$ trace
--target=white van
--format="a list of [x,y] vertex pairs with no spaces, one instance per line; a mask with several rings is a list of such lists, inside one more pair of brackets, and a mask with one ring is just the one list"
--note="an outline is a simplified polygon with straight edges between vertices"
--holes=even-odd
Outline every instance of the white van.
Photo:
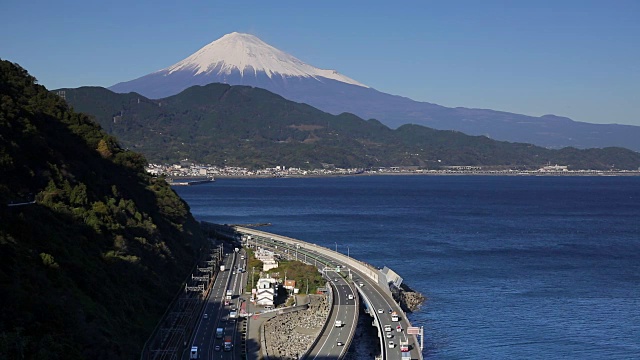
[[190,359],[199,359],[199,354],[198,347],[196,346],[192,346],[191,349],[190,355]]

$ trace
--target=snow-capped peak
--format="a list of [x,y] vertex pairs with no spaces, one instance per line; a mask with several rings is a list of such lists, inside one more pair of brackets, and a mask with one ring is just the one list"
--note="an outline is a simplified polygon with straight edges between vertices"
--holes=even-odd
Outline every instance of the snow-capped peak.
[[284,77],[292,76],[303,77],[323,77],[358,86],[369,87],[332,70],[320,69],[307,64],[292,56],[271,46],[253,35],[234,32],[223,36],[217,40],[212,42],[185,59],[161,71],[171,73],[184,70],[195,71],[195,75],[203,73],[210,74],[214,71],[216,75],[230,74],[234,69],[244,76],[246,70],[254,73],[263,72],[270,78],[277,75]]

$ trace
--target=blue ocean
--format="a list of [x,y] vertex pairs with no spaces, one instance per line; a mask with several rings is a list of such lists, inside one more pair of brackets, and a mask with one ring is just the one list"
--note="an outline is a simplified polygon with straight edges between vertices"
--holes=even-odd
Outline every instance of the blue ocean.
[[351,177],[255,179],[220,179],[210,184],[175,188],[198,220],[231,224],[272,223],[262,230],[313,242],[339,251],[378,267],[387,266],[399,273],[407,284],[429,298],[421,309],[408,315],[414,326],[423,326],[426,337],[424,356],[434,359],[640,359],[640,177],[361,176]]

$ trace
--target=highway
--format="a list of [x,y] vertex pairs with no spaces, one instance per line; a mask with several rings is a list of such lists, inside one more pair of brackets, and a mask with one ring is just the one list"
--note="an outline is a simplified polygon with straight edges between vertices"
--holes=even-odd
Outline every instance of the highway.
[[[354,287],[339,273],[332,269],[325,266],[328,261],[317,261],[321,259],[320,255],[315,255],[316,261],[311,257],[311,252],[300,250],[294,247],[285,249],[278,243],[269,238],[257,236],[256,239],[262,247],[269,248],[282,256],[303,261],[316,266],[323,272],[331,287],[333,303],[331,313],[326,325],[317,340],[313,345],[305,357],[309,359],[341,359],[346,354],[357,324],[358,296]],[[337,319],[343,323],[339,327],[335,326]],[[245,245],[253,245],[258,243],[252,242]],[[301,254],[298,258],[296,250]]]
[[[236,266],[244,267],[245,260],[240,260],[240,254],[229,250],[224,256],[225,270],[218,273],[208,297],[205,301],[202,312],[194,332],[189,350],[194,346],[198,347],[198,359],[226,359],[230,360],[243,359],[241,355],[241,334],[239,330],[240,318],[229,318],[231,309],[240,310],[240,296],[243,292],[246,281],[246,273],[241,273],[234,270]],[[226,336],[231,336],[233,346],[230,351],[225,351],[223,342]],[[217,328],[222,328],[224,333],[221,337],[216,335]],[[231,300],[228,300],[227,289],[232,291]],[[183,359],[191,359],[191,353],[183,355]]]
[[[353,315],[355,310],[357,315],[357,294],[350,284],[338,273],[331,271],[325,271],[326,275],[330,277],[330,281],[332,288],[333,300],[332,310],[325,329],[320,335],[317,341],[310,350],[307,356],[308,359],[325,359],[329,358],[334,359],[341,359],[345,355],[356,328],[357,322],[357,318]],[[342,321],[341,326],[336,326],[336,321]]]
[[[339,264],[342,268],[334,284],[337,289],[339,303],[344,300],[340,294],[347,294],[347,286],[352,291],[356,286],[370,305],[370,312],[379,325],[379,335],[381,358],[393,360],[400,359],[422,359],[420,348],[415,335],[406,335],[406,330],[410,325],[403,311],[388,293],[384,291],[376,281],[363,272],[355,269],[358,262],[321,246],[282,236],[246,228],[236,227],[236,231],[251,236],[253,240],[275,249],[277,247],[281,254],[286,249],[288,256],[295,257],[306,262],[335,269]],[[335,350],[338,339],[345,342],[344,349],[348,346],[353,335],[357,310],[356,306],[347,306],[332,315],[326,330],[312,351],[315,355],[308,358],[313,359],[319,355],[341,358],[346,349]],[[345,332],[337,330],[332,326],[337,316],[348,323],[352,323],[353,328],[349,330],[347,338]],[[401,341],[408,344],[410,357],[403,357],[400,346]],[[399,314],[399,321],[392,322],[390,310]],[[392,331],[385,331],[385,325],[389,325]],[[322,345],[321,350],[316,350],[318,344]],[[371,274],[368,268],[363,269]],[[347,261],[337,261],[342,258]]]

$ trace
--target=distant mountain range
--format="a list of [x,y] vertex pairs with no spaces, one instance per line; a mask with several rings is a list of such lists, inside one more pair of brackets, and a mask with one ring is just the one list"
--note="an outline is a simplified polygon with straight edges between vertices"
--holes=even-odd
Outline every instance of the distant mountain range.
[[396,166],[412,166],[437,170],[443,166],[468,165],[499,168],[537,169],[549,163],[567,165],[573,170],[584,169],[638,169],[640,165],[640,154],[624,148],[613,148],[580,150],[573,148],[553,150],[527,144],[496,141],[483,136],[470,136],[456,131],[432,129],[417,125],[405,125],[393,130],[376,120],[364,120],[352,114],[333,115],[304,104],[296,103],[263,89],[215,83],[204,86],[193,86],[176,95],[158,100],[149,99],[136,93],[118,94],[104,88],[86,87],[75,89],[64,89],[67,101],[78,111],[93,115],[103,128],[117,137],[124,146],[142,153],[153,163],[172,163],[187,158],[201,163],[256,168],[280,165],[303,168],[320,168],[333,165],[344,168],[368,168]]
[[529,143],[550,148],[574,147],[579,148],[605,147],[614,146],[640,151],[640,126],[609,124],[596,124],[574,121],[568,118],[551,115],[536,117],[485,109],[451,108],[380,92],[333,70],[320,69],[304,63],[298,59],[265,43],[255,36],[234,32],[214,41],[183,60],[166,68],[133,80],[116,84],[108,89],[120,93],[136,92],[152,99],[157,99],[174,95],[192,86],[213,83],[224,83],[234,85],[247,85],[266,89],[294,101],[308,104],[332,114],[351,113],[365,119],[376,119],[393,128],[406,124],[416,124],[443,130],[455,130],[472,135],[482,135],[498,140]]

